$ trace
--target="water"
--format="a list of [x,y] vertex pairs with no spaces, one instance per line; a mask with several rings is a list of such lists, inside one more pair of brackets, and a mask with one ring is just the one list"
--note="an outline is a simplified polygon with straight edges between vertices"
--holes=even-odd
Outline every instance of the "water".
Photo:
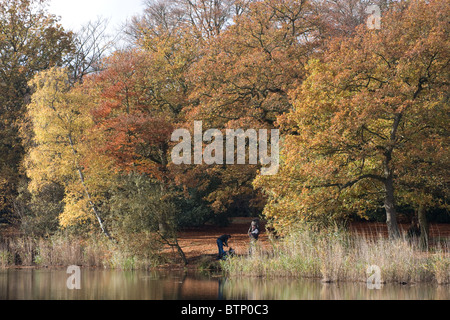
[[324,284],[319,281],[307,280],[275,279],[227,279],[220,275],[177,272],[166,272],[118,271],[81,269],[81,290],[69,290],[66,283],[69,276],[65,270],[59,269],[29,270],[6,270],[0,271],[0,300],[450,300],[450,286],[442,286],[427,284],[402,286],[398,285],[384,285],[381,290],[369,290],[365,284],[346,283],[336,284]]

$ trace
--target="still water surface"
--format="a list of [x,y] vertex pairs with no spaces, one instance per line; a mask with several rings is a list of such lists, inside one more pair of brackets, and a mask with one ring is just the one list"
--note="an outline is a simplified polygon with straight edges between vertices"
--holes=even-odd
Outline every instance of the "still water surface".
[[346,283],[336,284],[324,284],[319,281],[283,279],[228,279],[219,275],[176,272],[168,273],[164,272],[118,271],[82,269],[80,290],[69,290],[66,283],[69,276],[64,269],[47,269],[45,270],[6,270],[0,271],[0,300],[380,300],[450,300],[450,286],[440,286],[428,284],[402,286],[398,285],[386,285],[380,290],[369,290],[365,284]]

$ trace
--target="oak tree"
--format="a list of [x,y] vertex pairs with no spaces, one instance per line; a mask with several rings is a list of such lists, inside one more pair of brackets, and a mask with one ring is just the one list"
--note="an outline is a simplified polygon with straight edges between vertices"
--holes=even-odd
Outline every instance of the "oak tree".
[[386,214],[390,238],[397,238],[400,234],[397,222],[397,205],[403,195],[415,193],[416,203],[433,189],[448,190],[446,179],[448,175],[448,129],[445,123],[448,118],[449,37],[449,3],[438,1],[414,1],[393,5],[383,17],[383,27],[379,30],[368,30],[365,25],[358,27],[355,37],[333,40],[322,61],[313,59],[308,66],[309,77],[299,90],[291,93],[295,101],[294,110],[279,119],[282,128],[289,132],[285,137],[282,157],[284,162],[279,176],[259,179],[257,186],[264,188],[271,199],[265,214],[281,226],[290,225],[294,222],[316,217],[344,216],[352,211],[364,216],[370,208],[375,208],[382,201]]

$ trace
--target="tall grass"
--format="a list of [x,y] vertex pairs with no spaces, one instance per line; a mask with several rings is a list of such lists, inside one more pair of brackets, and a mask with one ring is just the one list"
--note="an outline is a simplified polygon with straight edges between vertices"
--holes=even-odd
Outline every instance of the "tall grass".
[[103,237],[93,236],[86,238],[59,234],[48,238],[44,238],[21,237],[10,239],[4,239],[0,244],[0,268],[19,267],[57,267],[73,265],[113,269],[131,270],[136,269],[149,269],[163,263],[160,254],[161,247],[150,234],[142,234],[130,236],[124,241],[119,243],[113,242]]
[[404,283],[435,282],[441,284],[450,284],[450,242],[447,241],[427,251],[421,250],[417,241],[412,241],[405,238],[393,241],[385,238],[369,238],[353,235],[343,231],[328,231],[314,232],[306,229],[294,233],[282,240],[272,242],[269,248],[257,247],[251,256],[242,256],[234,258],[222,263],[223,270],[232,276],[279,277],[296,277],[321,279],[325,282],[356,281],[366,282],[369,276],[367,272],[369,267],[374,265],[379,267],[382,272],[382,283]]

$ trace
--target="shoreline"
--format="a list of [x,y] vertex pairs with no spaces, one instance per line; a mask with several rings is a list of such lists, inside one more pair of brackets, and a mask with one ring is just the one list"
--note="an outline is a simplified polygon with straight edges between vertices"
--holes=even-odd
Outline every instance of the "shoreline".
[[[127,256],[116,247],[112,253],[112,248],[93,242],[80,244],[69,239],[56,248],[44,242],[44,249],[48,251],[40,264],[35,264],[35,257],[27,259],[29,265],[16,265],[18,252],[13,252],[17,258],[10,257],[9,266],[5,261],[5,247],[0,246],[0,270],[30,270],[63,269],[69,266],[64,261],[79,261],[75,265],[79,265],[83,268],[103,270],[131,270],[173,272],[203,272],[220,274],[232,278],[244,277],[249,278],[314,279],[323,283],[338,283],[343,282],[362,283],[365,278],[365,268],[376,263],[365,262],[355,255],[362,245],[368,245],[367,254],[374,259],[379,259],[380,266],[390,274],[383,283],[408,284],[428,284],[447,285],[450,278],[446,273],[450,264],[450,256],[449,245],[450,225],[432,225],[432,231],[436,241],[442,242],[444,246],[434,252],[420,250],[405,240],[402,248],[395,250],[388,240],[383,239],[383,225],[374,223],[354,224],[350,229],[350,234],[336,238],[323,236],[321,242],[315,242],[312,236],[291,240],[291,243],[280,240],[271,240],[266,233],[261,236],[256,260],[248,259],[249,240],[247,234],[249,218],[236,218],[230,226],[221,228],[209,226],[181,231],[178,239],[189,263],[185,266],[175,252],[166,247],[161,251],[162,263],[148,261],[135,261],[133,256]],[[216,259],[217,246],[214,240],[222,234],[234,234],[229,246],[236,250],[236,256],[231,263],[222,263]],[[21,258],[27,254],[44,254],[35,242],[36,247],[20,253]],[[317,252],[304,251],[299,244],[314,247]],[[64,255],[69,251],[78,252],[76,256]],[[316,258],[319,252],[321,261],[311,261]],[[330,256],[335,251],[339,253],[339,257]],[[398,259],[398,266],[389,261]],[[8,239],[14,239],[15,235],[9,234]],[[55,266],[47,263],[47,261],[56,262]],[[352,266],[356,262],[358,262],[358,269]],[[94,251],[94,257],[86,256]],[[52,254],[52,260],[48,260],[48,254]],[[391,250],[391,253],[377,252]],[[395,254],[390,259],[389,254]],[[413,258],[407,255],[414,254]],[[346,243],[351,239],[351,244]]]

